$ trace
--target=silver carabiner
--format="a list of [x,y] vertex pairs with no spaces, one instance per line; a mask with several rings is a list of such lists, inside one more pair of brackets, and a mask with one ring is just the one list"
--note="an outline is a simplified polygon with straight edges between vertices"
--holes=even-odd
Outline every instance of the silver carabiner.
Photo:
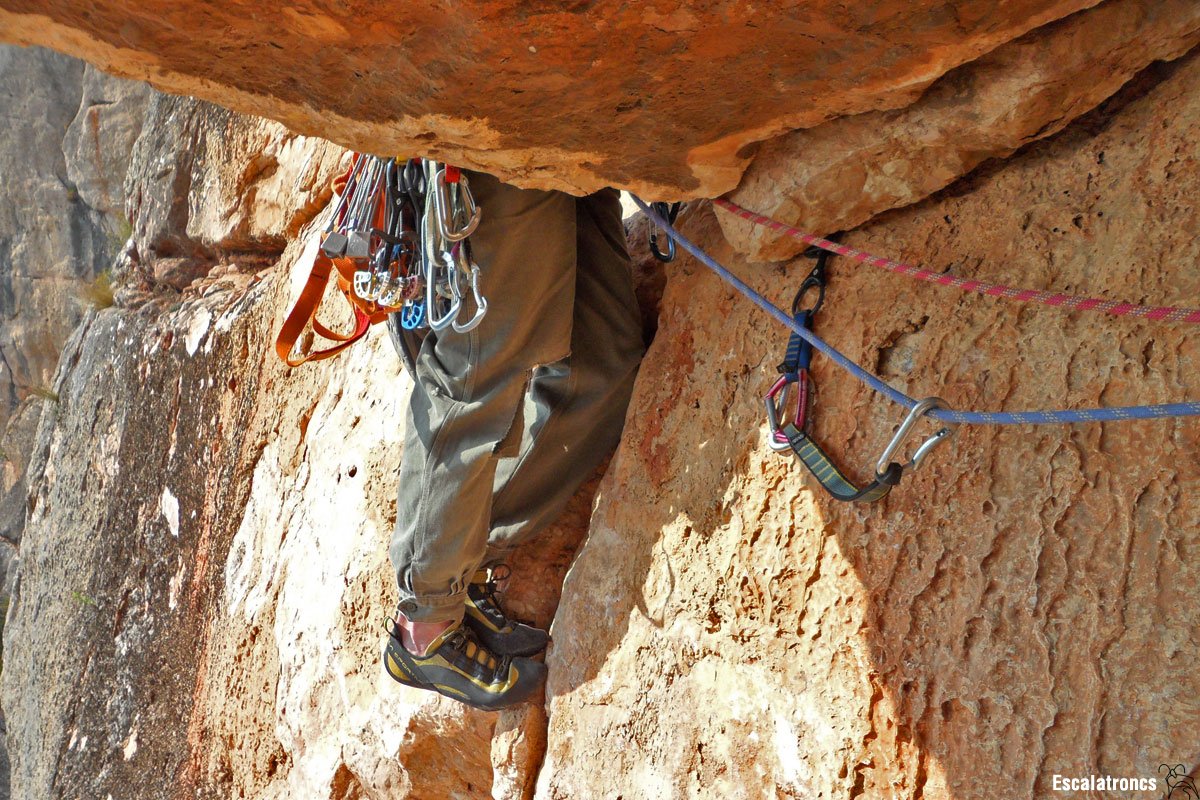
[[[438,221],[437,202],[427,202],[422,220],[422,255],[426,280],[426,321],[431,330],[441,331],[453,324],[461,307],[461,300],[457,295],[455,288],[451,288],[451,305],[445,314],[439,317],[437,313],[439,294],[443,284],[442,275],[444,270],[452,287],[456,280],[453,260],[440,234]],[[433,186],[437,167],[436,162],[425,161],[427,185]],[[443,271],[441,264],[444,258],[447,264]]]
[[[937,408],[949,408],[944,401],[936,397],[928,397],[921,400],[914,406],[881,455],[877,463],[877,476],[882,477],[888,472],[893,457],[918,421],[931,410]],[[951,425],[940,429],[917,448],[910,460],[905,464],[900,465],[901,471],[917,470],[925,458],[935,447],[953,435],[954,430]]]
[[[768,445],[773,452],[785,452],[793,448],[782,430],[784,413],[793,390],[795,381],[789,381],[788,375],[781,375],[764,397],[764,403],[768,419]],[[778,404],[776,398],[782,393],[782,399]],[[795,387],[795,391],[803,391],[802,387]],[[804,425],[801,419],[800,426]]]
[[460,170],[455,197],[461,204],[461,211],[468,221],[463,229],[467,237],[477,229],[481,217],[481,211],[475,202],[469,184],[467,175]]
[[426,318],[430,329],[439,332],[454,324],[463,302],[457,284],[457,272],[452,254],[448,251],[440,251],[445,261],[446,282],[450,292],[451,303],[445,314],[439,317],[436,312],[440,286],[442,282],[438,280],[437,255],[436,250],[431,256],[431,267],[426,288]]
[[[451,198],[445,166],[435,171],[432,185],[437,213],[437,219],[440,235],[449,242],[460,242],[472,234],[478,226],[481,216],[480,210],[474,202],[466,182],[466,176],[460,174],[455,198]],[[467,220],[457,229],[451,227],[453,223],[459,222],[459,217],[463,217]],[[461,208],[455,199],[462,203]]]
[[[469,332],[478,326],[488,311],[488,304],[486,298],[482,296],[479,289],[480,268],[477,264],[469,263],[471,292],[477,308],[475,313],[469,321],[461,325],[456,322],[452,326],[456,332],[463,333]],[[464,264],[466,263],[466,255],[462,256]]]

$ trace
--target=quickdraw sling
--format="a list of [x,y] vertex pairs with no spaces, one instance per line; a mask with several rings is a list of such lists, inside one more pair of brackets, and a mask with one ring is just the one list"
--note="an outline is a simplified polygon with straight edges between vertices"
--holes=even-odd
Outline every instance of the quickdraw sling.
[[[769,424],[769,446],[776,452],[792,451],[833,498],[846,502],[870,503],[886,496],[908,470],[915,470],[932,449],[952,435],[952,428],[944,427],[923,443],[907,463],[899,463],[892,460],[914,425],[929,410],[946,406],[939,398],[927,398],[919,402],[906,419],[878,460],[873,480],[865,486],[859,487],[843,473],[807,431],[811,401],[811,378],[809,373],[813,352],[813,346],[794,331],[790,336],[785,357],[777,368],[780,375],[765,396],[764,401]],[[830,253],[811,249],[805,254],[818,259],[816,264],[799,289],[792,303],[792,316],[797,325],[808,330],[825,299],[826,266]],[[815,289],[818,296],[811,307],[802,307],[805,295]],[[789,414],[789,395],[795,395]]]

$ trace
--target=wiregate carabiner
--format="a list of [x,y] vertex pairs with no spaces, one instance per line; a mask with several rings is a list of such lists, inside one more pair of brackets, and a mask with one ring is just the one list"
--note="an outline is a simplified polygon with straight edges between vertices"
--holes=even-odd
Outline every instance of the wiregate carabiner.
[[880,456],[876,466],[876,477],[882,477],[890,473],[893,467],[898,467],[901,473],[918,469],[925,458],[935,447],[953,435],[954,430],[953,426],[944,426],[919,446],[907,463],[899,464],[891,460],[918,421],[932,409],[948,407],[944,401],[936,397],[926,397],[918,402],[912,409]]
[[446,258],[448,278],[447,282],[451,295],[449,308],[440,316],[434,316],[438,303],[438,289],[431,280],[426,287],[426,317],[429,327],[433,330],[439,332],[454,324],[461,308],[461,294],[457,284],[458,279],[452,256],[447,252],[443,254]]
[[400,190],[408,196],[418,220],[423,217],[427,198],[427,184],[424,167],[421,159],[413,158],[406,161],[399,175],[399,182]]
[[[457,284],[458,280],[454,255],[441,243],[436,220],[436,210],[432,205],[428,205],[423,227],[426,264],[426,319],[430,329],[440,332],[454,323],[461,306],[461,297]],[[448,286],[451,302],[449,307],[444,314],[437,316],[439,290],[443,282]],[[445,280],[441,281],[441,274],[444,270]]]
[[487,299],[480,294],[479,285],[480,269],[478,265],[471,263],[470,268],[470,282],[472,295],[477,307],[476,311],[472,318],[461,325],[455,321],[452,325],[453,330],[459,333],[465,333],[471,331],[481,323],[488,310]]
[[[458,275],[469,275],[469,281],[472,298],[476,306],[475,313],[470,320],[460,325],[457,321],[453,323],[452,327],[456,332],[463,333],[469,332],[479,325],[488,310],[488,303],[485,297],[480,293],[479,282],[481,270],[471,257],[469,240],[454,244],[452,252],[458,263]],[[460,301],[465,295],[455,282],[456,294]]]
[[[790,424],[802,432],[805,428],[809,393],[809,383],[807,369],[800,372],[780,375],[764,397],[764,401],[769,427],[768,445],[773,452],[785,452],[791,449],[791,443],[783,429],[785,424]],[[783,417],[794,385],[796,394],[795,407],[790,420]],[[776,398],[782,392],[782,400],[777,402]]]

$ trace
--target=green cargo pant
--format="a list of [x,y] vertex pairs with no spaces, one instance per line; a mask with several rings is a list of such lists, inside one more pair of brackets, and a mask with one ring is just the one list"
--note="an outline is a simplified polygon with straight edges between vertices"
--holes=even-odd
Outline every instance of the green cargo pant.
[[468,173],[471,188],[484,216],[470,240],[489,307],[481,324],[467,334],[447,330],[427,335],[416,360],[417,383],[411,396],[400,476],[396,526],[389,550],[399,586],[401,612],[410,620],[429,622],[460,619],[468,581],[486,556],[500,555],[528,539],[561,513],[574,491],[618,442],[633,382],[644,348],[617,191],[609,189],[581,199],[559,192],[516,189],[484,174]]

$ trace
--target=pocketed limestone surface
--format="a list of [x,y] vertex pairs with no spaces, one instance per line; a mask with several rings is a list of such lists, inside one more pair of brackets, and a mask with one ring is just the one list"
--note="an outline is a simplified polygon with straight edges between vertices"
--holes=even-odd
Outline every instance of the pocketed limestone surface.
[[[884,500],[867,508],[833,502],[795,459],[769,450],[761,400],[784,353],[788,334],[690,257],[670,266],[658,332],[639,377],[621,448],[601,485],[587,538],[568,577],[551,635],[548,752],[538,780],[538,798],[608,797],[987,798],[1054,798],[1053,775],[1163,778],[1160,763],[1193,769],[1200,744],[1200,598],[1195,591],[1200,549],[1200,424],[1195,419],[1046,427],[962,428]],[[851,246],[988,281],[1190,306],[1199,298],[1196,123],[1200,116],[1200,59],[1155,68],[1099,111],[1004,162],[994,162],[925,202],[878,218],[846,235]],[[910,396],[941,395],[952,407],[993,410],[1129,405],[1195,399],[1200,347],[1194,329],[1007,303],[918,282],[835,258],[817,333]],[[850,475],[865,481],[903,413],[818,354],[812,434]],[[684,214],[684,231],[784,306],[813,262],[803,257],[779,266],[752,266],[724,243],[709,206]]]

